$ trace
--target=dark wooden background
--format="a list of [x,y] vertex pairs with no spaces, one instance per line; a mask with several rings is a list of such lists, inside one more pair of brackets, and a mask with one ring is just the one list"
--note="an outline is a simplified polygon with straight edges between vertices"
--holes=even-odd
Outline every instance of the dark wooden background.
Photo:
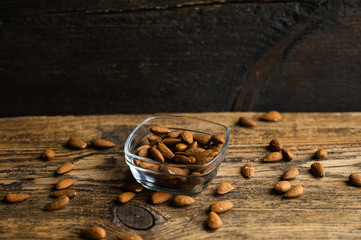
[[361,111],[361,1],[320,0],[312,1],[207,1],[154,1],[140,0],[117,1],[113,0],[97,1],[84,1],[2,0],[0,7],[0,117],[27,115],[46,115],[128,113],[233,111],[264,111],[272,109],[283,111]]

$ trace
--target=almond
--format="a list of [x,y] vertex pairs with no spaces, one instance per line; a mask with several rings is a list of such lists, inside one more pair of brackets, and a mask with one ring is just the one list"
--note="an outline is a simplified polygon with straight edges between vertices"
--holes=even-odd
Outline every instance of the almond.
[[226,201],[219,201],[212,203],[210,206],[210,210],[216,213],[222,213],[227,211],[231,209],[232,207],[233,209],[234,204],[232,202]]
[[87,238],[94,240],[100,240],[105,238],[106,236],[106,232],[103,228],[99,227],[90,227],[83,230],[82,229],[81,236]]
[[241,173],[245,176],[243,177],[250,178],[254,176],[255,167],[254,169],[254,166],[252,164],[246,164],[242,166],[241,171]]
[[124,192],[120,194],[119,193],[118,200],[119,202],[123,204],[124,203],[128,202],[135,197],[135,193],[131,192]]
[[196,147],[195,148],[187,149],[184,153],[188,155],[189,156],[194,156],[199,153],[206,151],[204,148]]
[[168,138],[178,138],[183,131],[173,131],[169,132],[166,136]]
[[158,171],[159,169],[159,165],[152,163],[151,163],[144,161],[138,160],[138,162],[136,162],[136,164],[143,168],[153,171]]
[[174,162],[178,163],[189,164],[190,164],[195,162],[195,158],[193,157],[189,157],[182,155],[175,155],[174,160]]
[[245,117],[240,117],[237,124],[240,126],[247,127],[255,127],[257,125],[255,121],[254,122],[251,118]]
[[196,153],[194,156],[196,160],[196,164],[205,164],[209,162],[213,159],[214,155],[215,152],[213,150],[209,149],[204,151]]
[[134,233],[120,233],[122,234],[118,234],[117,237],[118,240],[143,240],[143,238],[138,235]]
[[294,159],[294,156],[292,152],[286,148],[282,148],[282,153],[283,159],[288,160],[286,161],[290,161]]
[[92,146],[99,149],[111,148],[115,146],[115,143],[112,142],[107,140],[101,139],[96,139],[91,141]]
[[194,198],[193,198],[189,196],[183,195],[175,195],[173,198],[173,204],[178,207],[186,207],[191,205],[195,202]]
[[147,157],[148,155],[150,146],[146,144],[147,145],[143,145],[137,148],[135,152],[135,154],[141,157]]
[[299,173],[299,170],[296,168],[288,168],[290,169],[286,170],[282,176],[282,179],[288,180],[293,179],[297,177]]
[[158,142],[162,141],[162,137],[161,137],[157,135],[151,134],[147,137],[149,141],[150,142],[154,142],[158,143]]
[[164,162],[164,160],[165,162],[164,157],[159,150],[158,150],[154,147],[150,147],[152,148],[149,148],[150,155],[151,155],[153,159],[160,162]]
[[24,201],[29,198],[31,197],[31,195],[25,194],[8,194],[5,196],[5,200],[10,203],[15,203]]
[[157,148],[159,151],[163,156],[165,160],[171,161],[173,160],[175,155],[174,154],[164,143],[160,142],[159,142],[157,146]]
[[209,228],[213,229],[217,229],[221,227],[223,223],[221,219],[218,215],[218,214],[212,211],[211,211],[208,216],[207,220],[207,224],[209,227]]
[[194,137],[194,141],[195,141],[201,146],[205,146],[209,145],[211,141],[211,137],[210,136],[202,135],[197,135],[195,136]]
[[291,187],[291,183],[288,181],[280,181],[274,186],[274,190],[279,193],[283,193],[288,191]]
[[268,154],[264,157],[264,161],[267,162],[274,162],[279,161],[283,159],[282,153],[278,152],[272,152]]
[[177,138],[166,138],[161,141],[166,145],[170,147],[174,146],[182,142],[182,140]]
[[217,188],[216,192],[218,193],[216,194],[222,195],[227,193],[233,190],[233,186],[228,182],[222,182]]
[[184,131],[180,134],[182,135],[180,135],[184,142],[189,143],[187,144],[191,144],[193,141],[193,134],[189,131]]
[[159,126],[154,126],[150,128],[150,130],[153,134],[158,135],[164,135],[170,133],[171,131],[170,129],[165,127]]
[[65,189],[67,190],[63,190],[53,191],[51,194],[51,196],[56,197],[60,197],[58,196],[64,195],[68,196],[70,198],[74,197],[77,194],[75,190]]
[[221,150],[223,146],[221,145],[223,144],[213,144],[209,145],[208,149],[210,149],[216,152],[222,151]]
[[282,147],[282,146],[281,142],[277,139],[273,139],[269,144],[269,148],[271,152],[277,152],[281,151]]
[[217,135],[212,135],[211,137],[211,141],[215,144],[224,144],[225,142],[225,140],[223,136],[219,134],[215,134]]
[[327,151],[324,149],[319,149],[314,153],[314,157],[318,159],[325,159],[327,156]]
[[68,178],[64,179],[62,179],[57,182],[56,185],[56,189],[64,189],[69,187],[75,183],[75,180]]
[[350,181],[352,185],[356,186],[361,187],[361,175],[354,173],[352,173],[351,175],[350,173],[349,180]]
[[81,149],[85,149],[87,145],[85,142],[77,138],[72,137],[68,139],[67,146],[73,149],[79,150]]
[[166,192],[153,192],[151,195],[151,200],[153,204],[159,204],[169,201],[171,198],[172,200],[173,194]]
[[188,147],[188,145],[183,143],[178,143],[180,144],[177,144],[174,148],[176,152],[181,152],[185,151]]
[[56,199],[55,200],[44,207],[44,210],[50,211],[62,209],[66,207],[68,205],[69,201],[69,197],[65,195],[61,195]]
[[322,164],[318,162],[314,163],[311,166],[311,170],[313,174],[317,177],[323,177],[325,176],[325,172],[324,168]]
[[262,115],[260,119],[265,121],[274,122],[281,120],[282,118],[281,114],[277,111],[270,111],[268,112],[263,115]]
[[58,173],[56,174],[64,174],[69,172],[74,168],[74,164],[73,164],[69,162],[67,163],[66,163],[62,165],[58,168],[56,172]]
[[136,193],[142,192],[141,191],[145,188],[142,185],[137,182],[131,182],[127,183],[121,188],[125,191],[130,191]]
[[41,157],[41,158],[46,161],[52,160],[55,156],[56,155],[54,151],[50,149],[45,150],[42,154]]
[[296,186],[292,188],[286,192],[283,196],[283,197],[290,198],[295,198],[301,196],[303,194],[304,190],[302,186]]

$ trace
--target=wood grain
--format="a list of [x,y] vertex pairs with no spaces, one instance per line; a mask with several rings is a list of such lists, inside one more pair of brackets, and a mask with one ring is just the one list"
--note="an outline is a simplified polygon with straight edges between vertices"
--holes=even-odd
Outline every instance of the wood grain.
[[[249,112],[225,113],[180,114],[205,119],[221,123],[229,127],[231,134],[227,156],[213,182],[201,193],[194,196],[196,203],[184,209],[175,208],[169,204],[152,205],[149,199],[151,191],[145,190],[135,196],[129,204],[121,205],[116,202],[117,197],[122,191],[120,187],[132,178],[129,169],[124,161],[123,148],[127,135],[149,115],[120,115],[4,118],[0,119],[0,198],[9,193],[26,193],[32,196],[24,202],[14,204],[0,203],[0,239],[80,239],[80,230],[93,225],[104,227],[107,232],[107,239],[114,239],[118,232],[135,232],[147,239],[315,239],[359,239],[361,235],[360,222],[361,208],[359,203],[361,199],[361,189],[350,185],[347,178],[351,172],[360,173],[361,159],[360,155],[361,143],[361,113],[282,113],[283,118],[280,122],[270,123],[257,120],[263,113]],[[73,178],[77,183],[70,188],[77,190],[77,196],[73,197],[65,209],[52,212],[41,211],[43,207],[54,199],[49,196],[56,182],[62,178]],[[298,167],[300,174],[290,183],[304,186],[304,194],[298,199],[285,199],[273,192],[273,186],[280,178],[283,172],[290,167]],[[218,200],[228,200],[234,203],[234,209],[220,215],[225,225],[216,231],[212,231],[205,227],[208,205]],[[278,138],[284,146],[294,153],[295,158],[292,162],[263,163],[262,158],[268,153],[267,146],[272,138]],[[116,143],[115,148],[103,150],[88,148],[81,150],[69,150],[65,145],[70,136],[75,136],[87,142],[96,138],[104,138]],[[315,178],[309,171],[310,166],[315,160],[311,157],[319,147],[328,150],[328,158],[321,161],[325,167],[326,175],[323,179]],[[240,116],[246,116],[256,120],[258,125],[253,129],[239,127],[235,124]],[[213,193],[222,181],[229,181],[235,189],[226,195],[217,196]],[[252,163],[255,167],[255,176],[250,179],[243,178],[239,169],[246,163]],[[75,166],[74,170],[62,176],[55,175],[56,168],[66,162],[73,162]],[[53,160],[46,162],[38,158],[43,150],[52,148],[57,154]]]

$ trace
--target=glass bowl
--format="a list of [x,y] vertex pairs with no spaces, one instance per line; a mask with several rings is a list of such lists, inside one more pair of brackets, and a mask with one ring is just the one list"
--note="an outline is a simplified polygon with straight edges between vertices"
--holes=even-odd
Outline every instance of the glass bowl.
[[[132,174],[136,180],[143,186],[148,189],[156,191],[163,191],[175,194],[196,194],[202,192],[216,175],[219,167],[221,163],[225,158],[229,140],[229,129],[223,125],[213,122],[190,117],[176,116],[154,116],[150,117],[138,125],[127,138],[124,149],[126,162],[129,166]],[[162,162],[151,159],[147,157],[142,157],[135,154],[138,147],[145,144],[150,144],[148,138],[151,133],[150,128],[156,126],[166,127],[172,131],[190,131],[194,136],[201,135],[210,137],[213,135],[219,135],[223,137],[224,143],[218,147],[208,159],[206,163],[202,164],[192,163],[186,163]]]

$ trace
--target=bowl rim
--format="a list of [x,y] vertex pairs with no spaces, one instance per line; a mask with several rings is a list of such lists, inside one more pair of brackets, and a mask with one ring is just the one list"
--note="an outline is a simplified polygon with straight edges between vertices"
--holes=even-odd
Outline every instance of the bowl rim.
[[[126,162],[131,165],[137,167],[134,163],[127,161],[127,156],[134,159],[138,159],[142,161],[145,161],[149,163],[174,167],[190,168],[191,167],[206,167],[214,162],[221,155],[227,150],[229,142],[229,138],[230,134],[229,128],[219,123],[203,119],[193,117],[173,115],[156,115],[147,118],[139,124],[134,129],[129,135],[126,140],[124,147],[124,153],[126,157]],[[216,156],[212,160],[207,163],[203,164],[182,164],[163,162],[159,162],[152,159],[148,158],[141,157],[130,152],[131,141],[138,130],[140,128],[144,125],[151,120],[157,118],[175,118],[173,119],[179,118],[195,120],[217,125],[225,129],[226,131],[225,143],[223,144],[222,148]],[[213,169],[206,173],[196,176],[196,177],[208,174],[208,173],[213,171]],[[217,164],[212,168],[217,168],[223,160]],[[161,172],[145,169],[146,170],[158,173],[162,173]],[[183,175],[178,175],[181,176]]]

